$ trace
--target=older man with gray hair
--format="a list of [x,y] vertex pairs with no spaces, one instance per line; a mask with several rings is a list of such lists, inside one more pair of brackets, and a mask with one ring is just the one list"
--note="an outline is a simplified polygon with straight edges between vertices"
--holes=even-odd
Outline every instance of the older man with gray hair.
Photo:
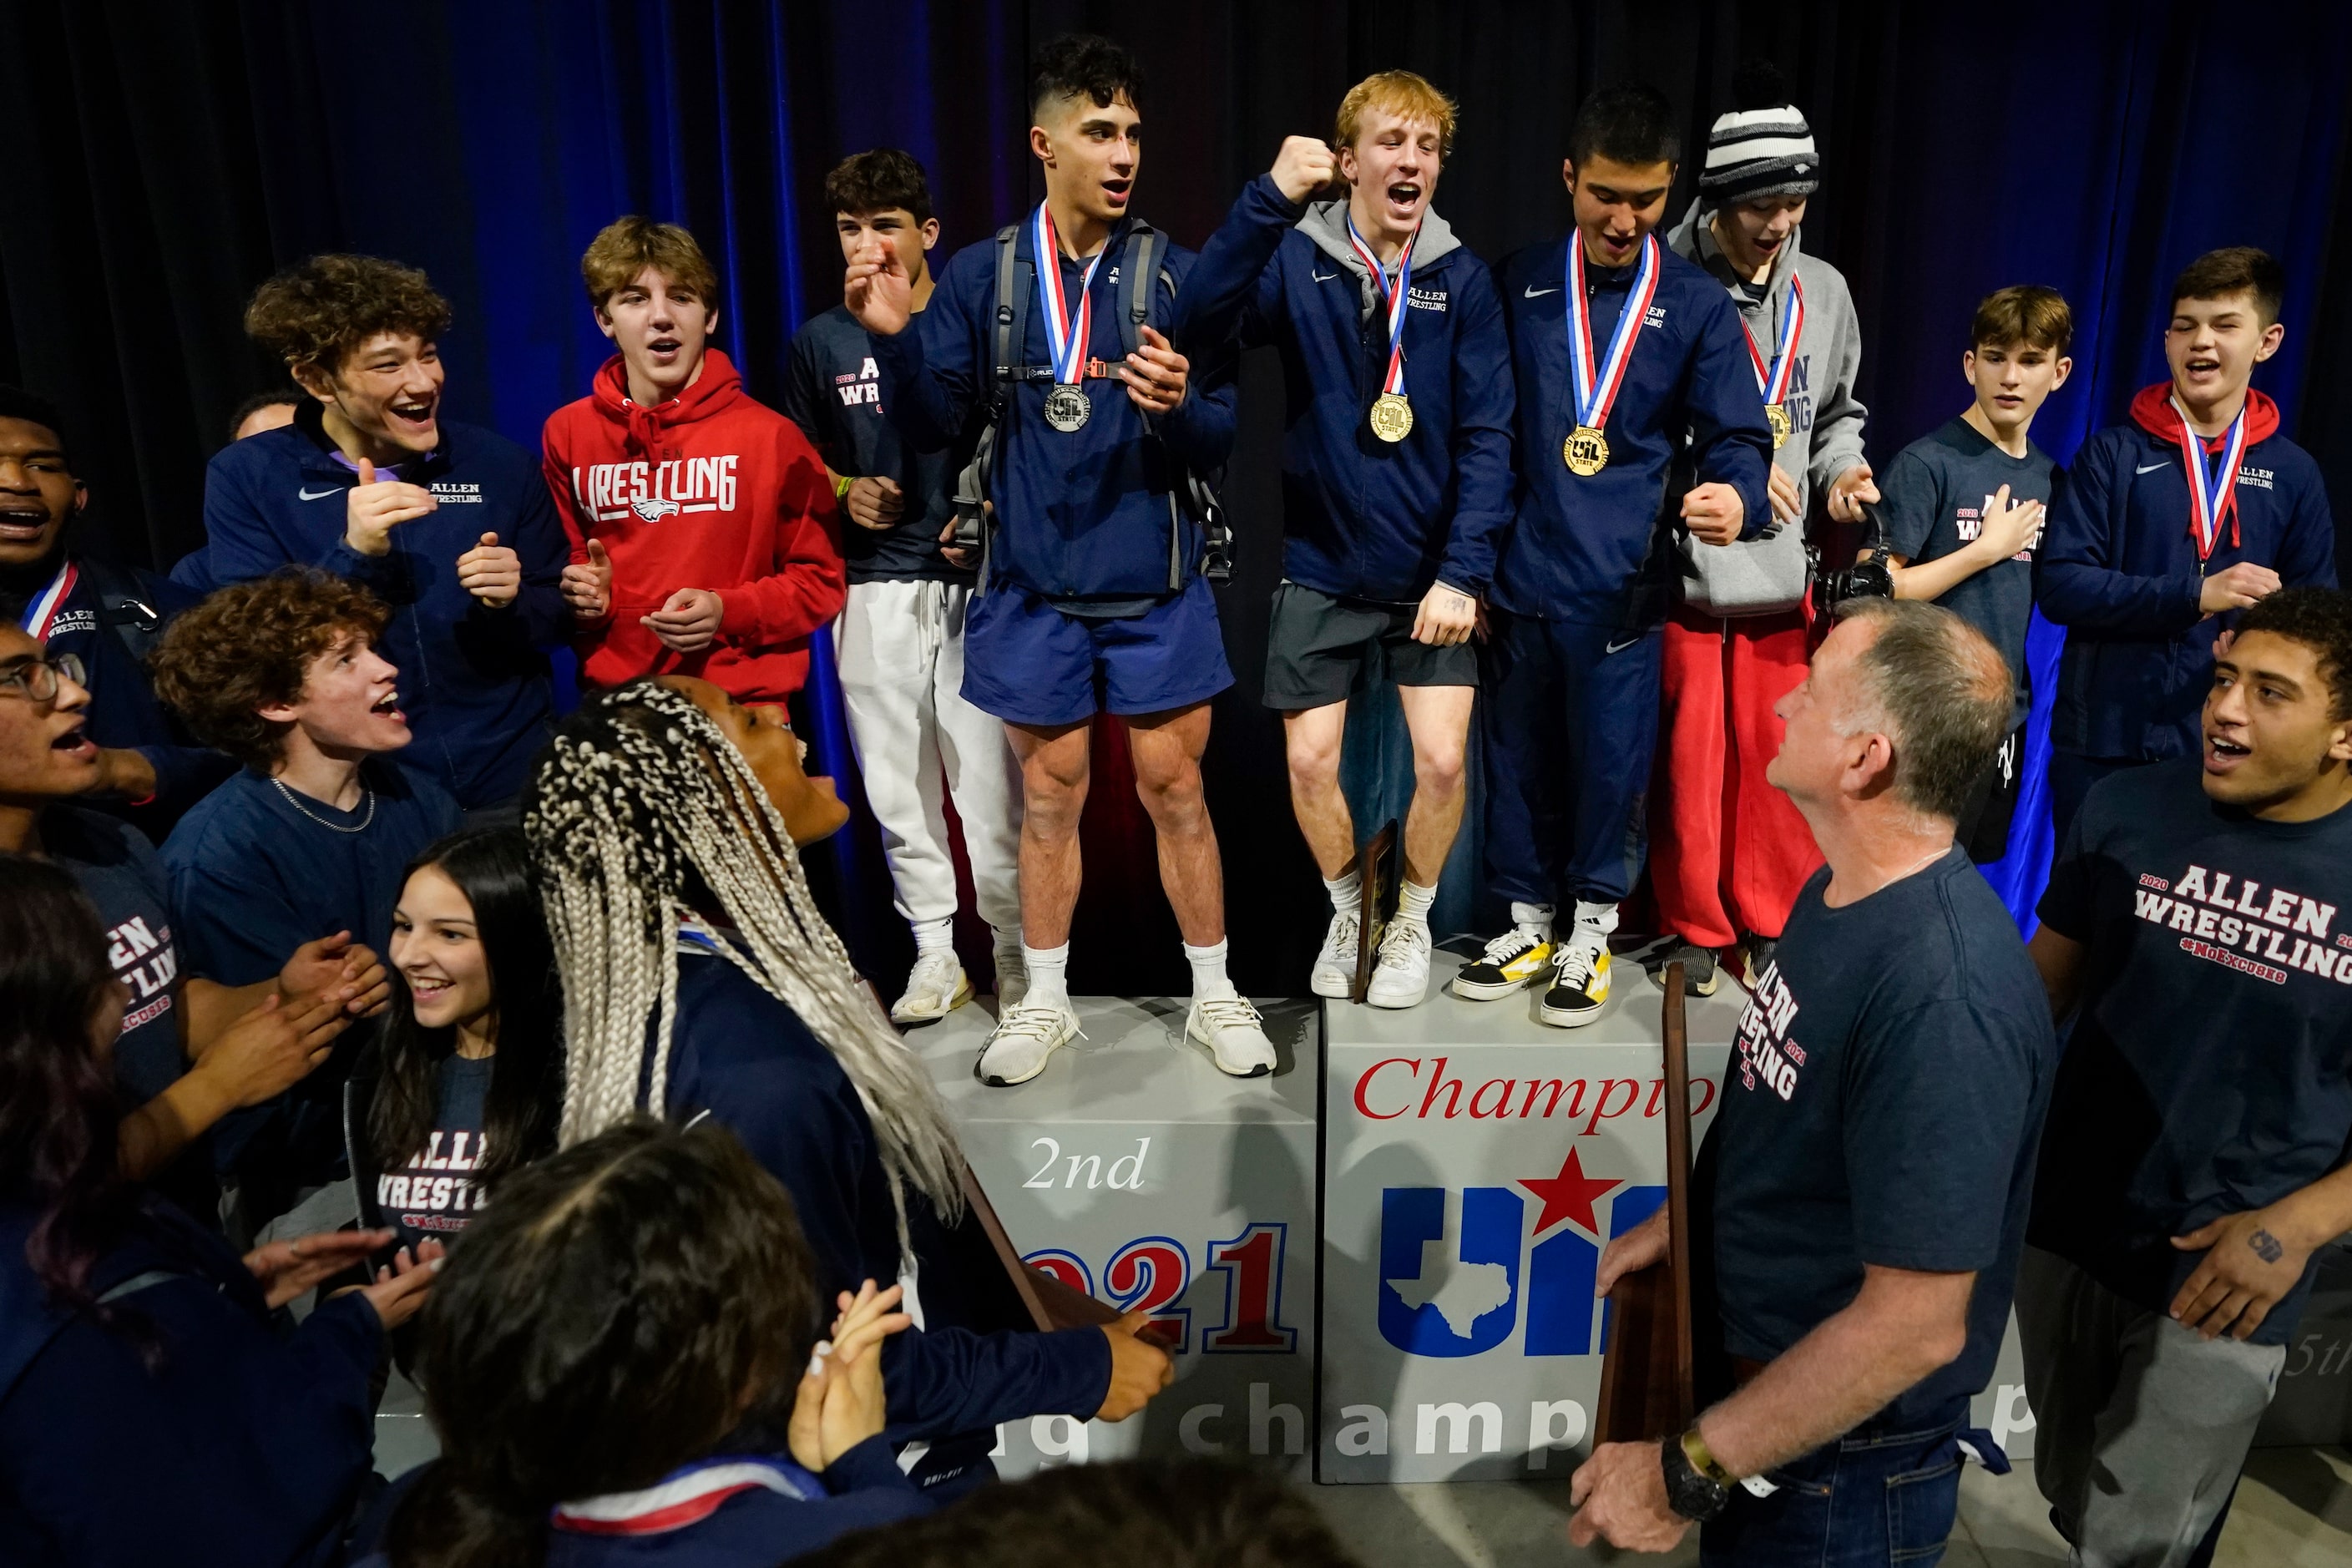
[[[1786,735],[1767,776],[1802,813],[1827,863],[1804,885],[1741,1024],[1719,1110],[1697,1162],[1695,1252],[1713,1264],[1714,1301],[1699,1303],[1699,1351],[1722,1397],[1678,1440],[1601,1446],[1575,1477],[1571,1540],[1669,1550],[1693,1520],[1704,1522],[1701,1563],[1764,1565],[1927,1559],[1952,1527],[1963,1445],[1997,1469],[2007,1467],[1988,1435],[1965,1430],[1970,1397],[1988,1382],[2006,1321],[2023,1240],[2034,1152],[2057,1056],[2045,998],[2011,917],[1954,840],[1956,814],[2008,728],[2012,679],[1999,651],[1957,615],[1929,603],[1868,600],[1849,606],[1799,687],[1778,703]],[[1665,1256],[1664,1213],[1611,1245],[1599,1269],[1598,1289]]]

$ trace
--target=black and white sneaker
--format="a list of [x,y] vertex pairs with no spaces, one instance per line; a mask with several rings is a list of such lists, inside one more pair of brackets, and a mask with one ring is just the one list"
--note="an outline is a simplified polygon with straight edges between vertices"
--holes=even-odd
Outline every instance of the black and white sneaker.
[[1684,987],[1686,996],[1710,996],[1717,991],[1719,981],[1717,958],[1713,950],[1684,941],[1678,941],[1655,952],[1643,963],[1652,982],[1664,988],[1665,968],[1670,963],[1679,962],[1685,966]]
[[1581,932],[1559,947],[1554,962],[1552,980],[1538,1005],[1538,1018],[1542,1023],[1559,1027],[1579,1027],[1595,1021],[1604,1010],[1610,993],[1612,962],[1605,937]]

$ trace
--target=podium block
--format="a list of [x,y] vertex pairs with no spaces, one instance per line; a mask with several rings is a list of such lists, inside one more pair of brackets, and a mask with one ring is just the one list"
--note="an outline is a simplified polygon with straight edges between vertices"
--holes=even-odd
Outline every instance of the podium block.
[[[1324,1269],[1322,1278],[1318,1479],[1333,1482],[1420,1481],[1564,1472],[1590,1438],[1608,1313],[1592,1294],[1601,1247],[1664,1203],[1665,1162],[1659,989],[1621,955],[1602,1017],[1574,1031],[1538,1024],[1535,992],[1479,1005],[1440,991],[1462,961],[1438,953],[1428,1002],[1404,1011],[1332,1004],[1325,1016]],[[1694,1143],[1712,1119],[1746,994],[1727,973],[1715,997],[1689,999],[1687,1011]]]
[[1225,1453],[1304,1475],[1313,1447],[1318,1005],[1313,999],[1257,1002],[1280,1059],[1271,1078],[1233,1079],[1183,1036],[1187,1002],[1167,998],[1077,998],[1084,1038],[1058,1051],[1039,1079],[1007,1089],[980,1084],[972,1069],[993,1022],[993,1001],[974,1001],[907,1039],[932,1072],[956,1120],[969,1162],[1018,1252],[1075,1289],[1126,1309],[1151,1309],[1176,1348],[1177,1382],[1140,1415],[1117,1426],[1048,1416],[1003,1427],[996,1464],[1014,1478],[1045,1464],[1177,1452]]

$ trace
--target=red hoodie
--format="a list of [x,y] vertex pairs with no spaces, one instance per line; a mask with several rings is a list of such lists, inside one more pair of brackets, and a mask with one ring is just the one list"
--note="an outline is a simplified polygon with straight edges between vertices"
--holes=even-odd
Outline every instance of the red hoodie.
[[[2157,438],[2178,447],[2184,425],[2179,412],[2173,400],[2174,388],[2168,381],[2144,387],[2134,397],[2129,408],[2133,421]],[[2258,390],[2247,389],[2245,447],[2248,450],[2280,430],[2281,419],[2276,402]],[[2233,484],[2223,507],[2233,548],[2238,542],[2235,488]],[[2202,448],[2209,454],[2220,454],[2228,436],[2226,429],[2221,436],[2201,438]]]
[[[577,563],[585,561],[588,539],[600,540],[612,560],[614,575],[610,620],[576,633],[584,683],[603,688],[653,673],[707,678],[742,701],[781,701],[806,681],[810,637],[841,610],[845,593],[835,500],[823,461],[793,423],[750,397],[727,356],[709,348],[698,377],[671,401],[648,409],[628,399],[624,360],[616,354],[597,372],[590,395],[557,410],[543,428],[544,472]],[[718,592],[724,605],[719,632],[708,650],[682,655],[665,648],[639,619],[688,587]]]

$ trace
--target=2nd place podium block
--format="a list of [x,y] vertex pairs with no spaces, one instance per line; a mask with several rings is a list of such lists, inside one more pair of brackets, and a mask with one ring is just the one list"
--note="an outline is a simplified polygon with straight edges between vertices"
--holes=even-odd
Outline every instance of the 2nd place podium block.
[[1060,1050],[1040,1078],[1009,1089],[981,1085],[971,1070],[993,1022],[992,1005],[971,1004],[907,1038],[931,1071],[956,1119],[969,1161],[1017,1252],[1076,1290],[1129,1310],[1150,1310],[1176,1350],[1177,1382],[1140,1415],[1115,1426],[1046,1416],[1006,1426],[996,1463],[1010,1477],[1043,1464],[1171,1452],[1234,1453],[1304,1475],[1313,1442],[1318,1010],[1313,999],[1259,1003],[1280,1061],[1273,1077],[1238,1080],[1217,1071],[1203,1048],[1184,1039],[1184,1000],[1087,997],[1076,1000],[1085,1037]]

